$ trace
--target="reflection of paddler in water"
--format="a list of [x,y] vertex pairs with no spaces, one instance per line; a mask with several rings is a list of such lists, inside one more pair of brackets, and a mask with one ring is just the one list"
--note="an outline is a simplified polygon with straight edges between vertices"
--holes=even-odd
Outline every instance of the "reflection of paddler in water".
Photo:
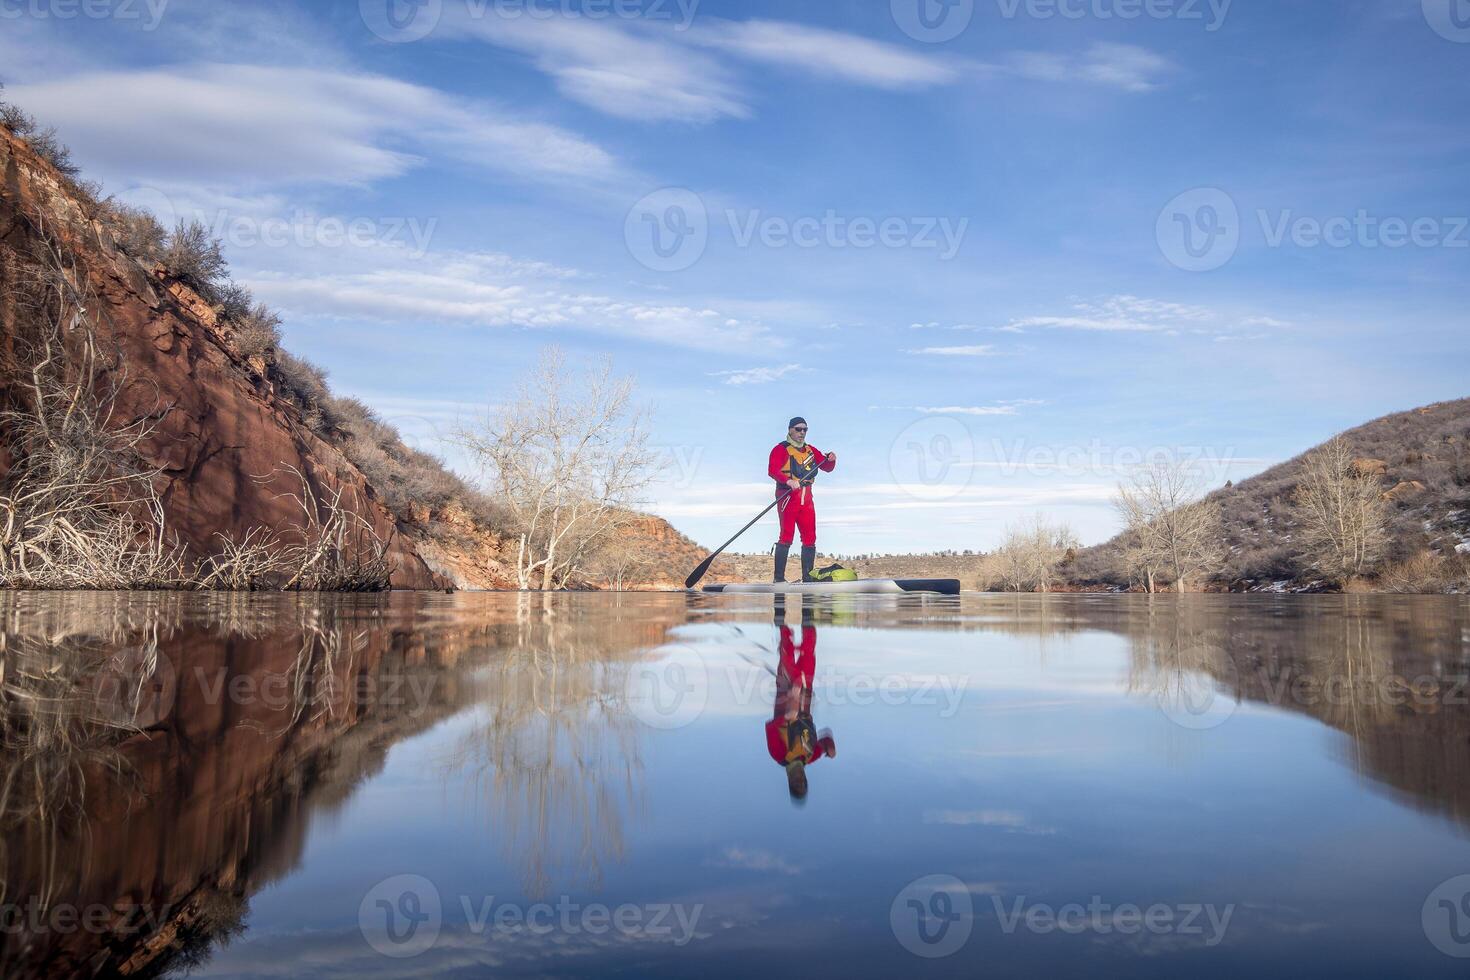
[[791,797],[796,803],[804,800],[809,790],[805,768],[823,757],[835,757],[836,746],[830,729],[816,730],[812,718],[812,692],[816,661],[817,631],[811,620],[811,609],[803,597],[801,634],[799,643],[794,639],[792,628],[785,624],[784,596],[776,596],[774,620],[780,634],[778,649],[779,661],[776,676],[776,691],[773,718],[765,724],[768,751],[774,760],[785,768]]

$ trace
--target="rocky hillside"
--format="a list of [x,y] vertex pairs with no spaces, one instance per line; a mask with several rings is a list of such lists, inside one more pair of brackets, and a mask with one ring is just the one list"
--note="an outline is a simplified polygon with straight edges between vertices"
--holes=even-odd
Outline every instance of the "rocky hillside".
[[[49,159],[0,124],[0,367],[9,378],[20,363],[21,284],[40,249],[60,247],[73,282],[84,283],[92,298],[89,313],[116,397],[115,424],[148,420],[148,436],[139,447],[144,465],[157,470],[164,524],[194,560],[216,552],[224,535],[238,540],[255,528],[286,529],[302,522],[302,493],[336,498],[387,544],[392,586],[399,588],[502,588],[515,584],[505,564],[506,544],[493,523],[494,503],[474,494],[431,457],[405,449],[395,433],[351,400],[331,398],[320,372],[246,333],[239,320],[221,314],[225,304],[164,265],[131,255],[106,207],[53,152]],[[658,557],[638,578],[643,586],[673,585],[703,555],[695,545],[657,518],[644,515],[634,524],[633,539]],[[409,502],[401,487],[406,482],[450,490],[423,494],[426,503]],[[0,408],[17,405],[15,394],[0,381]],[[612,577],[592,575],[581,584],[596,587]],[[0,478],[10,467],[10,458],[0,452]]]
[[[1470,554],[1470,399],[1457,399],[1388,415],[1344,432],[1340,435],[1355,456],[1354,469],[1380,483],[1383,498],[1391,505],[1390,548],[1382,564],[1388,566],[1427,553],[1453,559]],[[1311,587],[1317,578],[1299,559],[1292,499],[1308,451],[1251,478],[1215,491],[1209,498],[1221,505],[1228,557],[1213,585],[1237,590]],[[1121,543],[1117,538],[1079,553],[1074,576],[1078,581],[1120,584],[1113,573]]]

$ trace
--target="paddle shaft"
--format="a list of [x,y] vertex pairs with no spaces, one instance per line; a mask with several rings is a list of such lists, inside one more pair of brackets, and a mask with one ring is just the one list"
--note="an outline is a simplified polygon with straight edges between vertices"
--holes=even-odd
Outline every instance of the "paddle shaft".
[[702,561],[686,580],[686,588],[692,589],[704,576],[715,559],[727,548],[765,516],[771,510],[799,489],[810,486],[815,479],[817,471],[813,471],[809,479],[803,480],[801,488],[788,488],[739,531]]

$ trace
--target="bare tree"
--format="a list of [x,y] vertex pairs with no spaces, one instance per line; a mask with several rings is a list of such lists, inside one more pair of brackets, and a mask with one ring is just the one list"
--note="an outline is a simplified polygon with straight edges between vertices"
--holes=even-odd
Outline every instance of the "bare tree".
[[646,582],[657,566],[654,556],[649,555],[643,542],[625,535],[610,534],[606,536],[602,544],[593,557],[589,570],[606,580],[610,589],[621,592],[634,583]]
[[579,375],[568,373],[563,353],[555,347],[544,350],[536,367],[504,403],[477,422],[459,426],[450,440],[465,449],[480,465],[490,489],[507,508],[518,543],[516,567],[521,589],[565,587],[594,551],[640,501],[640,496],[652,479],[654,457],[647,445],[646,412],[633,403],[634,383],[630,378],[614,376],[608,358]]
[[1299,482],[1293,496],[1298,524],[1298,542],[1304,558],[1324,573],[1340,583],[1360,574],[1381,556],[1388,539],[1389,510],[1378,479],[1371,471],[1355,466],[1353,453],[1341,438],[1334,438],[1304,458]]
[[1050,592],[1057,575],[1057,571],[1075,552],[1079,542],[1074,532],[1065,524],[1050,522],[1044,514],[1039,513],[1007,529],[1006,540],[996,554],[999,570],[1007,588],[1017,592],[1030,591]]
[[1143,572],[1149,591],[1154,591],[1156,574],[1161,571],[1171,574],[1176,592],[1188,591],[1190,582],[1217,569],[1223,556],[1222,523],[1218,503],[1203,499],[1199,481],[1184,461],[1160,458],[1137,470],[1128,483],[1119,485],[1114,502],[1134,543],[1130,548],[1130,562]]

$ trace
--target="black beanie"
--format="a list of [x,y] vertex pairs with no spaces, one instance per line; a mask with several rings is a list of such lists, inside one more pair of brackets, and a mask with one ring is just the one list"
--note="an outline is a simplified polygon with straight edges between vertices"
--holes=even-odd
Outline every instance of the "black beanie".
[[806,424],[806,420],[801,417],[793,417],[788,424],[788,428],[792,428],[799,424]]

